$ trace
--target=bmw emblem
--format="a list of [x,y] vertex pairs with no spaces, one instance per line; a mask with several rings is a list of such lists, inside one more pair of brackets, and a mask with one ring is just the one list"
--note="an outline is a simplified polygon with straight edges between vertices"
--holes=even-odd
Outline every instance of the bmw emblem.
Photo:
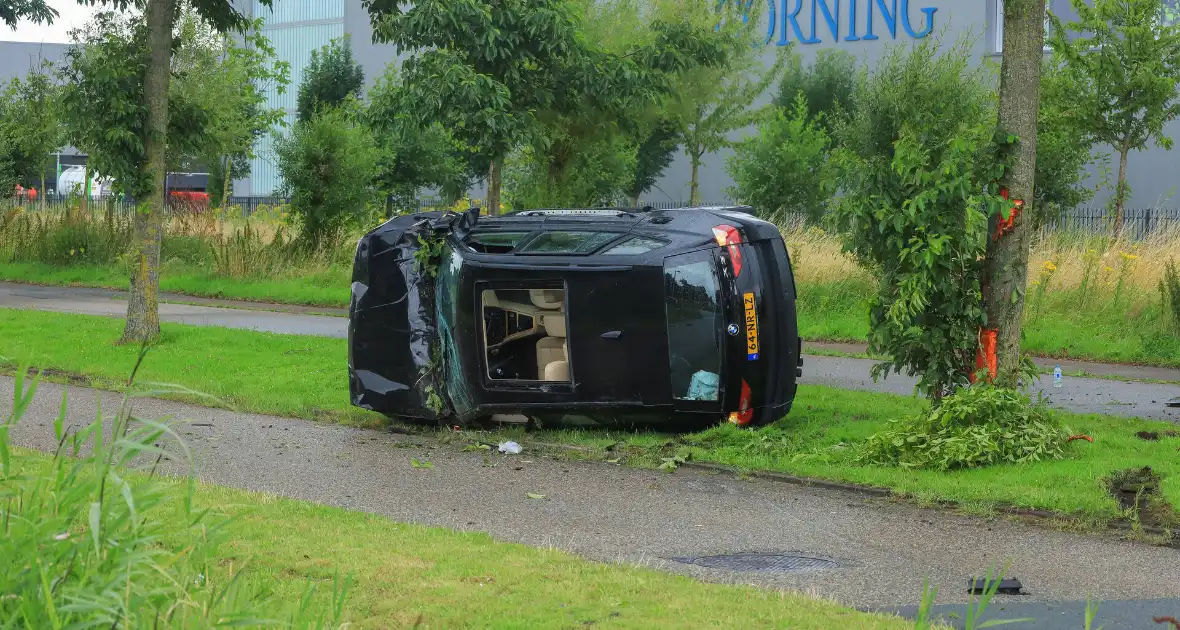
[[736,336],[740,330],[736,324],[730,323],[727,329],[728,333],[732,336]]

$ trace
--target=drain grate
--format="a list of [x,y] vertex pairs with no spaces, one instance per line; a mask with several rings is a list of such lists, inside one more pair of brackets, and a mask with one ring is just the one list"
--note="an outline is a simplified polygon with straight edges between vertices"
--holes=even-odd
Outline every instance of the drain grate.
[[813,571],[839,568],[840,564],[834,560],[813,555],[770,553],[739,553],[733,554],[693,557],[673,558],[677,562],[716,569],[740,572],[773,572],[780,573]]

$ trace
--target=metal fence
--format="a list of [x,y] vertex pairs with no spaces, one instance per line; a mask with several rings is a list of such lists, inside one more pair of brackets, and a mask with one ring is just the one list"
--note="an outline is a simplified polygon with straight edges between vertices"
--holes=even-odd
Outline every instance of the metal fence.
[[[1180,207],[1168,208],[1126,208],[1123,233],[1130,238],[1139,239],[1162,232],[1180,232]],[[1104,207],[1079,207],[1065,212],[1045,223],[1042,230],[1052,232],[1111,233],[1113,226],[1114,211]],[[0,211],[19,206],[31,211],[42,210],[61,211],[68,207],[77,207],[81,200],[77,198],[51,196],[34,200],[12,198],[0,201]],[[237,207],[245,217],[262,210],[288,204],[291,199],[283,197],[230,197],[227,206]],[[102,197],[89,200],[92,211],[130,212],[134,207],[133,200],[116,197]],[[443,210],[454,208],[455,204],[439,198],[426,196],[416,199],[416,211]],[[687,201],[639,201],[638,208],[648,207],[659,210],[689,207],[694,205]],[[804,216],[789,216],[784,227],[798,227],[805,223]],[[171,210],[192,212],[195,208],[182,202],[171,203]],[[731,201],[701,202],[700,206],[715,206],[734,205]],[[612,207],[630,207],[629,200],[616,203]]]
[[[1123,234],[1130,238],[1139,239],[1164,231],[1180,231],[1180,208],[1125,208]],[[1060,216],[1046,222],[1044,229],[1048,231],[1067,231],[1093,233],[1111,232],[1113,228],[1115,215],[1113,210],[1103,207],[1080,207],[1065,212]]]

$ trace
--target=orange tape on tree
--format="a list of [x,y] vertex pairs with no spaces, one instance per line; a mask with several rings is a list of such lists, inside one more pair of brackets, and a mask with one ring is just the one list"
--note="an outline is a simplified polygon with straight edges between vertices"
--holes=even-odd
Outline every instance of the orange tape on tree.
[[997,375],[997,358],[996,349],[998,329],[983,329],[981,328],[979,332],[979,344],[977,352],[976,363],[975,369],[970,376],[970,382],[976,382],[975,373],[986,367],[990,379],[994,380]]

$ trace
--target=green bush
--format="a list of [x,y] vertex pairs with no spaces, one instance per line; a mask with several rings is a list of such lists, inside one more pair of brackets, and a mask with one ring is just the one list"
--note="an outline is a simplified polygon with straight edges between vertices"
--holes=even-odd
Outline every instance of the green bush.
[[887,429],[871,437],[861,448],[859,459],[863,463],[925,469],[947,470],[1003,464],[1060,459],[1064,458],[1068,435],[1053,412],[1041,400],[1035,403],[1026,395],[1016,390],[983,383],[957,390],[930,410],[907,418],[891,421]]
[[910,47],[893,46],[883,54],[872,74],[861,73],[851,98],[850,115],[835,124],[834,139],[837,146],[830,155],[842,195],[831,203],[833,221],[844,236],[846,250],[877,278],[878,286],[869,308],[871,351],[891,358],[873,369],[873,377],[901,371],[918,375],[920,389],[935,400],[954,387],[966,383],[977,352],[979,329],[984,322],[981,281],[989,218],[1004,206],[996,185],[1006,168],[996,141],[995,94],[966,41],[942,51],[937,40],[929,37]]
[[823,114],[809,115],[805,97],[798,93],[790,111],[780,110],[759,125],[757,134],[736,145],[734,154],[727,162],[728,169],[736,184],[730,192],[737,199],[754,207],[762,218],[782,224],[792,215],[801,214],[818,221],[826,208],[833,191],[833,182],[828,165],[829,138],[822,125]]
[[301,229],[299,238],[308,249],[315,250],[336,240],[350,223],[355,223],[366,214],[367,207],[375,198],[374,182],[377,175],[378,152],[370,132],[356,120],[355,104],[351,102],[343,106],[332,108],[318,114],[310,121],[297,123],[291,135],[276,138],[275,145],[279,171],[284,181],[283,193],[291,196],[291,211],[299,221]]
[[[36,380],[26,389],[21,368],[17,373],[12,414],[0,426],[0,522],[5,527],[0,546],[0,615],[8,627],[39,628],[209,628],[233,625],[320,628],[339,625],[347,586],[338,582],[330,610],[311,610],[312,590],[295,606],[271,599],[267,593],[244,587],[241,568],[227,572],[220,546],[225,539],[224,524],[193,505],[195,484],[192,477],[182,498],[175,491],[180,484],[136,472],[133,467],[177,456],[158,446],[164,441],[181,443],[174,430],[160,423],[131,416],[127,397],[114,418],[101,418],[77,430],[65,428],[66,400],[53,424],[58,448],[51,458],[19,456],[10,445],[10,430],[21,420],[36,392]],[[159,517],[166,510],[183,510],[187,530],[178,531]]]

